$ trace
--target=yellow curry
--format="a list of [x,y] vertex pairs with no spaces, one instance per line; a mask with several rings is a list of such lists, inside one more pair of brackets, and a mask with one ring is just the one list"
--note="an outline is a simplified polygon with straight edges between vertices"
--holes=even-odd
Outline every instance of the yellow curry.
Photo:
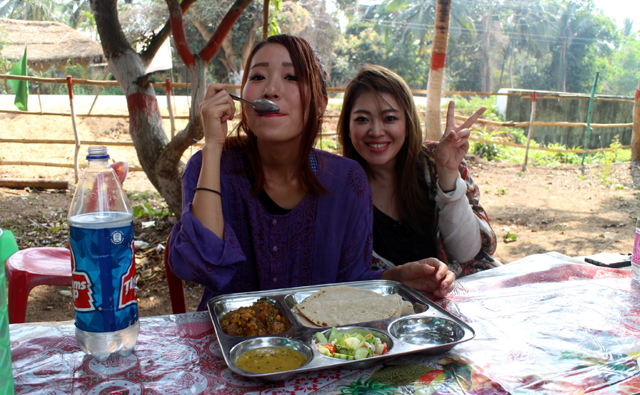
[[261,347],[246,352],[239,356],[235,364],[240,368],[247,371],[255,373],[272,373],[293,370],[301,367],[306,364],[307,360],[305,356],[300,352],[291,348],[281,347]]

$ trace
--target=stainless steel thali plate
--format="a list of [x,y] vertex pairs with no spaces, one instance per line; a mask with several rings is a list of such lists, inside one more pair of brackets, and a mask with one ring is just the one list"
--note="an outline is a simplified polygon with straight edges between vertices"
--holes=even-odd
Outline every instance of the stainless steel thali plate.
[[[361,368],[375,364],[385,359],[407,354],[420,352],[434,354],[446,352],[456,345],[475,338],[475,332],[470,326],[437,305],[420,293],[399,282],[384,280],[365,281],[331,284],[222,295],[212,298],[207,304],[217,338],[225,361],[232,371],[245,377],[269,381],[281,381],[305,372],[334,367]],[[383,355],[356,360],[344,360],[325,356],[315,349],[313,339],[316,332],[328,333],[331,328],[310,327],[314,325],[297,314],[295,306],[312,294],[329,286],[344,286],[374,291],[381,295],[397,294],[413,305],[414,314],[374,321],[346,325],[337,327],[338,332],[354,333],[370,331],[387,342],[388,352]],[[261,298],[266,298],[278,307],[291,324],[291,329],[275,335],[247,337],[229,335],[222,330],[220,321],[228,313],[241,307],[248,307]],[[292,348],[303,353],[307,359],[307,363],[297,369],[273,373],[254,373],[243,370],[236,365],[237,358],[244,352],[253,348],[272,345]],[[364,299],[353,303],[367,303]]]

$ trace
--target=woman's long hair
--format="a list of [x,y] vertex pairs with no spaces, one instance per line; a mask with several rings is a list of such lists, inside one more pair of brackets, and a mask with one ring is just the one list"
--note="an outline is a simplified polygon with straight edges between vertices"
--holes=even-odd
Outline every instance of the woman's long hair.
[[[322,126],[322,117],[318,110],[323,98],[327,96],[326,81],[326,71],[320,59],[308,42],[301,38],[285,34],[269,36],[265,41],[258,43],[251,52],[246,62],[241,85],[242,91],[247,83],[252,60],[258,50],[270,44],[280,44],[286,48],[291,58],[296,76],[299,82],[300,95],[302,103],[302,112],[306,115],[298,156],[299,178],[302,188],[319,195],[327,192],[315,174],[310,164],[309,155]],[[245,112],[243,110],[240,126],[247,136],[240,136],[240,129],[237,137],[227,139],[227,147],[239,147],[244,150],[248,158],[251,172],[255,180],[254,189],[256,195],[263,190],[265,179],[257,144],[257,137],[250,129]]]
[[404,110],[406,122],[406,137],[404,143],[396,157],[396,175],[399,188],[396,192],[399,196],[397,209],[401,216],[402,220],[408,223],[416,231],[423,232],[432,226],[425,221],[433,217],[434,205],[427,203],[426,183],[421,163],[423,162],[422,134],[419,115],[411,90],[406,83],[399,75],[384,67],[375,65],[366,65],[359,70],[358,74],[349,84],[345,92],[342,109],[338,123],[338,133],[344,156],[358,161],[369,175],[369,167],[366,161],[356,150],[350,137],[350,118],[355,102],[360,95],[366,92],[372,92],[377,94],[384,93],[391,95]]

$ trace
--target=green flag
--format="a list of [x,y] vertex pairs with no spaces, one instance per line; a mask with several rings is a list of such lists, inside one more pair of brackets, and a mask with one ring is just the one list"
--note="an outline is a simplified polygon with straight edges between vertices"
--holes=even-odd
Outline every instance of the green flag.
[[[27,111],[28,95],[28,81],[13,80],[9,80],[9,83],[16,96],[14,103],[17,107],[19,109],[23,111]],[[27,76],[27,47],[25,46],[24,54],[22,58],[18,63],[12,70],[7,73],[10,75],[14,75]]]

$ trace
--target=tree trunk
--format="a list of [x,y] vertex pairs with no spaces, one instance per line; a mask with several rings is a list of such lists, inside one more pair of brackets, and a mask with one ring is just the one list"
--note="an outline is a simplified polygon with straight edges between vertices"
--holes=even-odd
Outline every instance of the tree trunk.
[[446,62],[446,56],[451,6],[451,0],[438,0],[436,7],[436,21],[431,59],[431,64],[428,81],[427,92],[426,127],[426,140],[439,141],[442,135],[441,124],[441,105],[440,105],[444,73],[444,69]]
[[560,64],[558,69],[557,84],[556,89],[561,92],[565,91],[564,90],[562,86],[563,85],[562,80],[563,82],[564,71],[565,65],[564,67],[565,60],[566,44],[563,44],[563,45],[560,52]]
[[507,61],[507,57],[509,52],[509,45],[505,50],[502,63],[501,66],[501,68],[499,80],[497,87],[499,90],[502,86],[502,80],[504,72],[505,65]]
[[490,30],[492,14],[492,10],[490,7],[488,14],[484,16],[483,22],[482,47],[481,81],[481,87],[483,92],[489,92],[491,89],[490,73],[491,75],[490,66],[490,50],[491,52],[490,43]]
[[182,15],[197,0],[167,0],[170,18],[157,39],[164,41],[171,31],[179,55],[187,67],[191,81],[193,95],[189,124],[169,142],[163,129],[162,120],[154,90],[149,81],[149,75],[145,75],[145,59],[153,57],[154,53],[137,54],[128,43],[118,19],[117,0],[91,0],[91,8],[101,40],[103,50],[111,71],[125,93],[130,117],[130,132],[140,163],[148,178],[165,200],[171,211],[179,218],[182,211],[181,175],[184,166],[181,161],[183,153],[195,142],[204,138],[199,111],[199,106],[205,95],[207,65],[219,49],[220,45],[251,0],[236,0],[198,56],[193,55],[188,46],[182,22]]
[[129,131],[141,165],[149,180],[165,199],[171,211],[179,217],[181,212],[181,199],[175,200],[172,193],[167,194],[166,191],[181,190],[179,175],[171,182],[159,181],[155,166],[168,142],[163,126],[162,120],[154,90],[145,73],[145,65],[141,58],[131,47],[123,32],[118,17],[116,0],[91,0],[91,8],[94,15],[104,54],[107,60],[110,70],[123,90],[127,100],[130,124]]
[[[155,169],[158,175],[160,190],[167,201],[171,200],[180,202],[180,214],[182,209],[182,200],[181,177],[184,167],[181,159],[185,151],[193,144],[197,141],[201,140],[204,136],[199,108],[199,104],[203,101],[206,91],[206,72],[208,63],[200,59],[201,65],[196,64],[195,67],[188,67],[189,78],[192,86],[192,103],[195,103],[190,107],[189,122],[185,129],[178,133],[166,146],[159,156]],[[172,210],[179,219],[180,215],[177,212]],[[178,180],[178,186],[174,185],[175,180]]]
[[510,60],[509,67],[509,72],[510,88],[512,88],[514,87],[513,80],[513,61],[515,56],[514,54],[514,50],[512,47],[511,50]]

